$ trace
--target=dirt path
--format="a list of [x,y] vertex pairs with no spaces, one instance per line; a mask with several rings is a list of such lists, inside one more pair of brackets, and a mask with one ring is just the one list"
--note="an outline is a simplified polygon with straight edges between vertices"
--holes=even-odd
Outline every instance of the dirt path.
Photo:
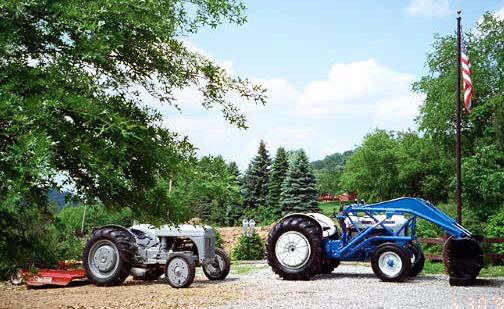
[[467,308],[504,309],[504,278],[481,278],[474,287],[450,287],[446,275],[421,275],[417,278],[401,283],[390,283],[380,282],[374,275],[369,267],[359,265],[343,264],[331,274],[318,276],[310,281],[283,281],[273,274],[267,265],[245,265],[233,265],[232,272],[226,280],[221,282],[210,282],[200,272],[191,287],[187,289],[174,289],[162,281],[154,282],[143,282],[128,280],[123,286],[102,288],[91,285],[83,285],[66,288],[34,289],[28,290],[24,287],[15,287],[6,284],[0,285],[0,308],[77,308],[81,309],[96,308],[219,308],[235,309],[292,308],[402,308]]
[[174,289],[162,281],[152,282],[135,281],[128,279],[122,286],[114,287],[97,287],[93,285],[77,285],[65,288],[50,288],[28,289],[24,286],[14,287],[7,283],[0,286],[0,308],[77,308],[81,309],[88,308],[119,308],[123,309],[150,308],[197,308],[221,306],[233,301],[242,296],[242,287],[238,284],[240,275],[232,274],[223,282],[208,281],[202,274],[198,274],[192,286],[187,289]]

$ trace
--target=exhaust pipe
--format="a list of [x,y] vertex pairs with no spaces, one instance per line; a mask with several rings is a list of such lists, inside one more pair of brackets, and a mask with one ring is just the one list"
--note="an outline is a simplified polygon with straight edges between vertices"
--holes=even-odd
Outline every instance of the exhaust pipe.
[[443,252],[445,267],[449,275],[449,283],[453,286],[467,286],[473,284],[484,264],[482,248],[477,240],[473,238],[465,238],[457,239],[452,236],[445,241]]

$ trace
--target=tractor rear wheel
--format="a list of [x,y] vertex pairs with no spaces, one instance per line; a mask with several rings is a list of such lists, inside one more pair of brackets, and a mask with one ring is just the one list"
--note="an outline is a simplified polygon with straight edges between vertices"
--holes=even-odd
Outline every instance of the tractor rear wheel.
[[308,280],[312,277],[320,273],[323,258],[324,258],[322,238],[322,230],[320,226],[316,221],[300,216],[289,217],[276,224],[269,234],[266,249],[266,256],[269,264],[274,272],[282,278],[286,280]]
[[400,282],[407,278],[411,271],[411,256],[406,250],[394,244],[387,243],[378,247],[371,260],[371,264],[373,271],[378,278],[386,282]]
[[320,274],[331,274],[334,270],[334,269],[338,267],[340,263],[340,261],[336,260],[324,259],[322,264],[321,267]]
[[83,256],[83,263],[88,280],[97,285],[102,286],[107,286],[120,285],[128,276],[132,267],[132,263],[136,250],[136,245],[134,236],[122,227],[111,226],[109,227],[104,227],[94,231],[90,239],[85,246]]

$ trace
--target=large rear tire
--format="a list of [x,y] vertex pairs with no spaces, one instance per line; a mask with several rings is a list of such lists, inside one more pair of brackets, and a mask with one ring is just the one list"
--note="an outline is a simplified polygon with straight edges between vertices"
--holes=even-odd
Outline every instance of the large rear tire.
[[286,280],[308,280],[312,277],[320,273],[322,262],[324,256],[323,251],[322,230],[319,224],[313,220],[300,216],[286,218],[275,225],[269,234],[266,249],[266,256],[269,264],[274,272],[282,278]]
[[85,246],[83,254],[83,264],[89,281],[99,286],[112,286],[122,284],[129,274],[132,267],[132,263],[136,250],[136,245],[134,236],[125,229],[120,227],[105,227],[94,231],[90,239]]
[[402,282],[407,278],[411,271],[411,256],[406,250],[394,244],[386,243],[377,248],[376,252],[372,255],[371,264],[373,271],[378,278],[386,282]]
[[228,254],[222,249],[216,247],[215,258],[215,262],[203,266],[203,271],[206,277],[210,280],[224,280],[230,272],[230,267],[231,263]]

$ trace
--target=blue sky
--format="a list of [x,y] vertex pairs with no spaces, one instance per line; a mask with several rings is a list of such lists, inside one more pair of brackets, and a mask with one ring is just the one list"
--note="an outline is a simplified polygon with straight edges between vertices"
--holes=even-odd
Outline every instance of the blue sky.
[[224,25],[216,29],[205,29],[186,38],[189,45],[207,55],[234,73],[265,85],[269,90],[269,103],[263,107],[253,107],[237,98],[232,98],[248,116],[250,130],[243,131],[225,123],[217,111],[205,111],[199,105],[200,97],[190,88],[179,93],[183,113],[164,107],[165,126],[187,135],[197,148],[200,155],[221,154],[228,160],[236,160],[243,169],[254,154],[259,140],[263,138],[272,154],[279,145],[291,149],[303,147],[313,161],[331,153],[352,149],[361,142],[364,135],[377,127],[392,130],[416,129],[414,119],[423,97],[410,91],[410,84],[425,73],[424,63],[435,33],[445,35],[455,32],[456,9],[463,10],[463,24],[466,30],[474,26],[483,13],[488,11],[504,17],[504,1],[437,0],[379,1],[270,1],[254,0],[246,1],[248,21],[244,26]]

